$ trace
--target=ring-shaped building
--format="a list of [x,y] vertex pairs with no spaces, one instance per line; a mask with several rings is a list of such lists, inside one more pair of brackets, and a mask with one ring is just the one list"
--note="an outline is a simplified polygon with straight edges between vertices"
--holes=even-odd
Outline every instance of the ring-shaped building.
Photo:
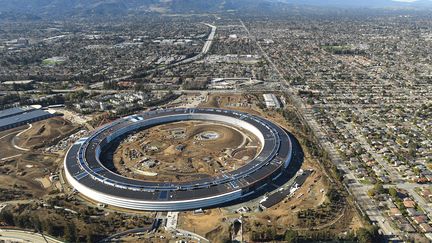
[[[248,196],[279,177],[287,168],[291,160],[292,154],[292,148],[289,136],[281,127],[263,118],[242,112],[212,108],[177,108],[151,111],[121,118],[98,129],[89,136],[80,139],[72,145],[64,159],[65,174],[68,182],[78,191],[87,197],[101,203],[129,209],[155,211],[178,211],[212,207]],[[108,149],[113,142],[125,135],[155,126],[168,123],[186,121],[192,120],[209,121],[242,128],[249,131],[257,137],[261,144],[261,149],[256,156],[245,165],[232,171],[219,174],[215,176],[186,182],[156,182],[139,180],[125,177],[108,169],[100,159],[100,155]]]

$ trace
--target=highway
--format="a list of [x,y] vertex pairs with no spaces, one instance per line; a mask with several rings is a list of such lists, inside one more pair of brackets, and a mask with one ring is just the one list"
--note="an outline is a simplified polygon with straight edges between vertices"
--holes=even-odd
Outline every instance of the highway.
[[[167,65],[163,67],[160,67],[148,70],[140,74],[148,74],[156,71],[160,71],[168,69],[173,67],[190,63],[194,62],[200,59],[206,55],[210,49],[212,45],[214,37],[216,33],[217,27],[213,25],[207,23],[203,23],[212,29],[200,53],[194,56],[175,63]],[[128,79],[132,77],[134,75],[128,75],[124,76],[110,80],[116,82],[118,81]],[[102,88],[103,84],[103,82],[100,82],[90,85],[90,88],[94,89],[98,89]]]
[[[205,43],[200,53],[194,56],[172,64],[164,66],[165,67],[156,68],[148,70],[140,74],[148,74],[156,71],[160,71],[168,69],[174,67],[194,62],[202,58],[207,54],[211,47],[213,43],[214,38],[216,34],[217,27],[213,25],[205,23],[204,24],[211,28],[210,34],[209,34]],[[127,79],[131,78],[133,75],[128,75],[124,76],[112,79],[110,81],[116,82]],[[91,84],[90,87],[92,89],[102,89],[103,85],[103,82],[96,82],[98,83]],[[73,92],[73,90],[56,90],[55,93],[64,93]],[[4,94],[11,93],[6,91],[7,92],[2,91],[0,94]],[[18,92],[14,92],[12,93],[16,93]]]
[[211,46],[216,33],[216,31],[217,27],[213,25],[209,24],[204,24],[211,28],[211,33],[210,33],[206,42],[205,45],[204,45],[201,53],[203,54],[207,54],[210,49]]
[[63,242],[52,237],[29,231],[10,229],[0,229],[0,241],[24,242],[41,243],[61,243]]

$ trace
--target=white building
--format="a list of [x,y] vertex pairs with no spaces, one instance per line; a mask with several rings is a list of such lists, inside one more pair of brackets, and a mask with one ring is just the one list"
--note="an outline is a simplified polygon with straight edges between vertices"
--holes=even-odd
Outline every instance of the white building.
[[277,108],[275,109],[281,108],[281,105],[279,101],[275,95],[273,94],[263,94],[263,95],[265,102],[267,108]]

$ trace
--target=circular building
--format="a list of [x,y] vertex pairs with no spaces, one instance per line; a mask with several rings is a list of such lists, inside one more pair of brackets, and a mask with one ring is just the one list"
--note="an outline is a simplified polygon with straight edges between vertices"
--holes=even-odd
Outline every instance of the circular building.
[[[190,210],[200,208],[207,208],[240,199],[253,193],[279,177],[288,166],[292,155],[292,150],[290,138],[284,130],[275,124],[265,119],[242,112],[209,108],[184,109],[179,108],[145,112],[119,119],[96,130],[91,136],[79,139],[68,151],[64,161],[65,174],[68,181],[74,188],[87,197],[99,202],[128,209],[156,211],[169,211]],[[170,182],[160,182],[139,180],[123,176],[108,169],[100,159],[100,155],[106,151],[112,143],[125,135],[163,124],[194,120],[209,121],[226,125],[240,127],[255,135],[259,140],[261,147],[257,155],[246,164],[241,167],[229,172],[224,172],[214,176],[190,181]]]

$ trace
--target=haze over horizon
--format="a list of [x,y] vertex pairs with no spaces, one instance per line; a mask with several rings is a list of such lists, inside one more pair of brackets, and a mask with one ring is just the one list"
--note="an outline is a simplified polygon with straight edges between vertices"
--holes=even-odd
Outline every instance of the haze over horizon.
[[295,6],[317,7],[340,8],[374,8],[397,9],[408,9],[421,10],[432,7],[432,0],[364,0],[360,1],[332,0],[325,1],[321,0],[213,0],[209,1],[197,0],[172,0],[168,1],[158,0],[55,0],[22,0],[18,1],[10,0],[0,0],[0,15],[10,12],[14,13],[29,14],[37,16],[46,16],[50,17],[55,16],[64,17],[68,16],[105,15],[121,15],[132,12],[161,13],[197,13],[210,12],[239,11],[248,13],[253,12],[289,12]]
[[342,0],[330,0],[326,1],[320,0],[282,0],[283,2],[290,3],[309,5],[330,6],[335,6],[346,7],[348,6],[353,7],[357,6],[366,7],[389,7],[396,6],[394,7],[401,6],[423,6],[427,5],[432,6],[432,0],[364,0],[360,1],[350,0],[346,1]]

